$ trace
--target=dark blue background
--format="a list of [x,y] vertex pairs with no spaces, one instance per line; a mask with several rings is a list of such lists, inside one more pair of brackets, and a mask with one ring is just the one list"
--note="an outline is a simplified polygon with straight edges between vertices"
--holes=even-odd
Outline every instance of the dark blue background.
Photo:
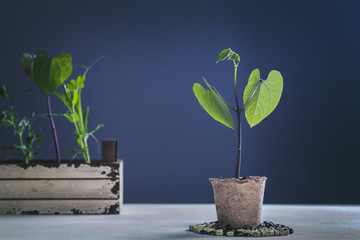
[[[54,56],[65,50],[72,55],[74,64],[88,65],[99,56],[107,57],[89,71],[83,98],[84,104],[91,107],[89,124],[92,129],[100,122],[106,125],[96,134],[99,139],[114,138],[119,139],[119,156],[125,160],[125,202],[212,202],[212,192],[208,177],[233,176],[235,170],[236,146],[236,132],[211,119],[199,105],[192,92],[193,82],[201,83],[203,75],[233,104],[233,67],[230,62],[215,64],[218,53],[228,47],[239,53],[241,60],[238,73],[239,91],[242,95],[249,73],[259,67],[262,78],[266,78],[269,70],[280,70],[284,78],[284,92],[277,109],[259,125],[250,129],[247,123],[243,124],[243,150],[242,175],[264,175],[268,177],[265,203],[360,203],[359,180],[359,109],[360,3],[356,1],[220,1],[159,1],[66,1],[20,1],[1,1],[0,12],[0,83],[8,85],[12,91],[11,102],[21,114],[46,113],[46,98],[37,90],[22,96],[21,92],[34,86],[23,74],[18,57],[24,52],[36,53],[44,49]],[[56,121],[62,153],[75,147],[72,125],[58,117]],[[44,131],[43,158],[55,158],[49,123],[41,118],[38,122]],[[13,139],[10,131],[1,131],[0,145],[9,144]],[[54,112],[61,112],[65,110],[61,102],[52,96]],[[92,142],[91,156],[97,159],[96,145]],[[83,71],[79,68],[75,68],[73,78]],[[1,152],[1,157],[7,157],[8,153]]]

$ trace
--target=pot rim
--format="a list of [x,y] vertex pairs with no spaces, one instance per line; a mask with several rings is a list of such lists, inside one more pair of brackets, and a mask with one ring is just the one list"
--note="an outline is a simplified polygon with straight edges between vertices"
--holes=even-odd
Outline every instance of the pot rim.
[[209,178],[210,183],[211,182],[215,181],[220,182],[235,182],[246,183],[244,182],[254,181],[259,182],[268,180],[267,179],[267,177],[263,176],[247,176],[249,177],[232,178]]

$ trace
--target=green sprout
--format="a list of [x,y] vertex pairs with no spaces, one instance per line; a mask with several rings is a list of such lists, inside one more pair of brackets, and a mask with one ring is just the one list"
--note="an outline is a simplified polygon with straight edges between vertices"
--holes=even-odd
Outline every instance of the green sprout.
[[91,161],[87,142],[89,137],[92,137],[96,141],[99,151],[99,145],[98,141],[94,135],[94,133],[104,126],[103,124],[99,124],[95,129],[89,132],[88,129],[88,124],[89,106],[83,111],[82,109],[81,92],[85,85],[84,85],[86,71],[84,75],[78,76],[76,80],[73,79],[65,84],[63,84],[63,90],[62,94],[55,92],[55,95],[64,103],[68,110],[66,113],[62,114],[67,120],[74,124],[75,130],[74,135],[75,139],[80,147],[80,149],[75,149],[70,151],[64,154],[82,154],[84,158],[85,162],[89,164]]
[[72,72],[72,60],[71,56],[67,53],[63,52],[57,57],[49,57],[46,51],[40,51],[37,55],[33,55],[26,53],[22,54],[20,60],[22,64],[23,70],[26,76],[38,86],[41,91],[47,98],[48,113],[53,136],[56,153],[56,158],[59,164],[61,163],[59,146],[55,123],[53,119],[53,116],[51,108],[50,95],[55,92],[58,87],[65,81],[66,81]]
[[[226,60],[232,61],[234,66],[234,94],[236,107],[234,107],[222,97],[218,91],[207,82],[205,78],[202,78],[209,89],[204,89],[200,84],[196,83],[193,86],[194,93],[197,99],[206,112],[217,121],[232,129],[237,130],[238,141],[237,150],[237,158],[235,176],[238,179],[240,175],[241,155],[241,113],[245,110],[245,116],[251,128],[258,124],[274,110],[278,104],[280,100],[283,88],[283,78],[279,71],[273,70],[269,73],[268,77],[265,81],[260,78],[260,73],[258,69],[253,70],[250,75],[247,86],[245,88],[243,96],[243,106],[240,107],[237,92],[237,70],[240,60],[240,56],[229,48],[222,51],[219,55],[216,63]],[[229,108],[237,115],[237,127],[235,126],[233,118]]]
[[[35,117],[35,113],[31,113],[30,117],[25,116],[20,119],[19,114],[14,111],[14,107],[12,105],[9,109],[0,111],[0,129],[6,128],[10,127],[14,129],[14,134],[17,139],[18,137],[19,143],[17,144],[13,144],[0,148],[3,150],[20,150],[22,154],[22,159],[27,165],[35,157],[42,153],[36,151],[39,147],[39,145],[35,143],[40,143],[43,141],[41,132],[37,133],[32,127],[33,125],[33,121]],[[0,87],[0,98],[9,98],[9,89],[5,86]]]
[[[61,155],[73,153],[74,157],[80,153],[82,154],[86,163],[90,164],[91,163],[87,140],[91,137],[98,143],[94,133],[104,125],[100,123],[94,130],[89,132],[87,126],[89,111],[88,106],[83,112],[81,97],[81,92],[84,87],[85,76],[88,71],[100,58],[95,61],[90,67],[88,67],[83,75],[74,80],[67,81],[71,74],[73,69],[72,63],[72,59],[69,53],[63,52],[57,57],[49,57],[46,51],[40,51],[37,55],[33,55],[25,53],[21,56],[21,61],[25,75],[36,84],[37,84],[42,93],[47,97],[48,105],[48,113],[53,133],[57,159],[60,164],[60,154],[58,140],[53,116],[61,115],[74,124],[75,130],[74,135],[75,139],[81,148],[79,149],[72,150]],[[66,113],[58,114],[53,114],[50,105],[50,95],[53,93],[64,103],[68,110]],[[62,85],[63,89],[62,95],[56,92],[57,88]]]

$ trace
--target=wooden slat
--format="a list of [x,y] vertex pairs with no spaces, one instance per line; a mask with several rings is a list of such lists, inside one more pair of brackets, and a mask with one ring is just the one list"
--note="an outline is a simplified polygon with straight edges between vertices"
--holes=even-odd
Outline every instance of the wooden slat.
[[109,166],[93,166],[86,164],[70,165],[66,164],[62,164],[56,167],[52,166],[44,166],[40,164],[32,166],[27,166],[25,167],[14,164],[0,164],[0,179],[19,178],[23,178],[27,179],[34,178],[39,178],[43,179],[47,178],[51,179],[68,178],[119,178],[119,172],[118,167],[123,163],[121,161],[115,165]]
[[14,164],[10,161],[0,165],[0,214],[112,214],[117,214],[122,207],[123,201],[123,162],[119,161],[115,163],[104,163],[100,162],[90,165],[79,163],[67,163],[59,165],[51,163],[33,162],[29,165],[20,163]]
[[90,198],[101,199],[99,198],[107,199],[111,198],[114,199],[118,198],[119,180],[100,179],[90,180],[84,180],[78,179],[76,180],[0,180],[0,199],[5,199],[22,198],[26,199],[37,198],[35,199],[44,198],[50,198],[54,199],[59,198]]
[[119,196],[120,206],[124,205],[123,204],[124,198],[124,169],[123,171],[124,165],[123,161],[121,161],[119,165],[119,174],[120,172],[119,177]]
[[118,214],[122,207],[122,203],[117,200],[19,200],[15,201],[9,200],[0,200],[0,214]]

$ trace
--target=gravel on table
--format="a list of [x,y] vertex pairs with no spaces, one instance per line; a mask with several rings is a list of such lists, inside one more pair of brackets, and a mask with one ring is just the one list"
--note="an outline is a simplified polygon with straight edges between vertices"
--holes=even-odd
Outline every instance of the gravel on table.
[[223,226],[219,225],[217,221],[215,222],[206,223],[200,224],[190,225],[189,228],[190,231],[200,234],[205,234],[218,236],[239,237],[256,237],[279,236],[285,236],[294,233],[294,231],[291,227],[280,224],[276,224],[270,221],[265,221],[254,228],[246,228],[234,229],[229,226]]

